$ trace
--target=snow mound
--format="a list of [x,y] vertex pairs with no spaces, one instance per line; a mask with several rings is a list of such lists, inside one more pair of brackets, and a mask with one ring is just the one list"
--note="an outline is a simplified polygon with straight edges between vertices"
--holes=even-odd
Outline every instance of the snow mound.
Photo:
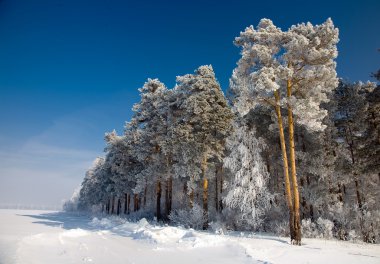
[[83,230],[83,229],[78,228],[76,229],[71,229],[60,234],[61,237],[66,237],[73,238],[86,236],[90,234],[90,232],[88,231]]
[[183,235],[179,241],[179,243],[182,243],[187,244],[188,247],[196,248],[211,247],[217,247],[221,246],[226,245],[228,244],[228,240],[225,238],[221,236],[216,236],[209,233],[205,233],[197,232],[193,230],[189,230],[191,231],[188,231]]
[[155,243],[175,243],[181,239],[184,235],[187,232],[178,228],[172,227],[166,226],[168,227],[162,227],[148,226],[150,227],[141,228],[135,231],[133,235],[134,240],[135,239],[143,239],[148,240]]
[[89,222],[90,226],[97,228],[106,228],[108,229],[114,227],[115,224],[109,219],[107,218],[103,218],[100,220],[96,217],[94,217],[90,223]]

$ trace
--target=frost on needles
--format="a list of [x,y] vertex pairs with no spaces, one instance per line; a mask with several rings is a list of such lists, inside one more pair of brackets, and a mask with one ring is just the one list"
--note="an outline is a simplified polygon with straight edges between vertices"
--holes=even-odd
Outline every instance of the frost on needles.
[[200,229],[218,226],[228,230],[244,230],[261,231],[290,236],[292,244],[301,245],[301,236],[357,240],[374,243],[380,242],[379,171],[380,149],[379,145],[380,105],[379,86],[373,83],[350,83],[337,79],[336,68],[338,30],[330,19],[319,25],[303,23],[292,26],[285,31],[275,26],[271,20],[262,18],[257,27],[249,26],[233,41],[241,51],[241,56],[231,76],[226,98],[211,66],[201,66],[192,74],[177,77],[175,87],[170,89],[157,79],[149,79],[140,89],[140,101],[133,106],[133,117],[126,123],[123,135],[118,135],[115,131],[105,134],[105,155],[96,159],[84,178],[80,192],[66,204],[66,209],[91,210],[137,218],[144,217]]

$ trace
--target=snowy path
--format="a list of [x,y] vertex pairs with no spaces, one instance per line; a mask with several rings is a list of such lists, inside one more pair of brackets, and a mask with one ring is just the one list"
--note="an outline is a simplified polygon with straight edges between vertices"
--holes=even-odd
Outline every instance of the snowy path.
[[236,233],[228,235],[219,235],[167,226],[163,227],[151,225],[144,220],[137,223],[130,223],[118,218],[90,219],[84,216],[78,216],[66,213],[39,211],[0,210],[0,264],[7,264],[18,263],[23,264],[36,263],[40,264],[49,263],[150,263],[247,263],[380,263],[380,245],[367,245],[344,242],[319,240],[315,239],[304,239],[304,246],[298,247],[289,245],[287,239],[270,236],[262,236]]

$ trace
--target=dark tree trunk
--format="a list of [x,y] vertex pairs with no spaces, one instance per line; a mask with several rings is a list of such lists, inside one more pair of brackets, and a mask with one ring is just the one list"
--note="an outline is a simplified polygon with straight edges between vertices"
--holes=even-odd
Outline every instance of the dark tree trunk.
[[130,194],[128,194],[127,201],[127,214],[130,214],[130,208],[131,198]]
[[[220,178],[220,196],[222,196],[223,188],[223,178],[224,174],[223,165],[221,165],[221,169],[220,173],[221,171]],[[219,208],[220,212],[223,211],[223,202],[221,198],[219,201]]]
[[112,201],[111,214],[115,213],[114,212],[115,198],[116,197],[112,196]]
[[338,197],[340,202],[343,202],[343,195],[342,188],[340,183],[338,183]]
[[164,219],[167,220],[168,220],[169,210],[169,180],[166,180],[165,189],[165,212]]
[[314,205],[310,204],[310,217],[313,221],[314,219],[314,213],[313,206]]
[[145,184],[144,193],[143,204],[143,208],[147,207],[146,206],[147,194],[147,184]]
[[222,184],[222,183],[223,164],[219,162],[216,167],[215,178],[215,204],[216,210],[217,212],[221,212],[222,208],[221,205],[221,201],[220,196],[221,198]]
[[138,194],[134,194],[134,210],[135,212],[139,210],[139,195]]
[[127,193],[125,193],[125,197],[124,200],[125,198],[124,210],[124,214],[127,214],[128,204],[128,197]]
[[118,198],[117,207],[117,215],[121,214],[120,213],[121,206],[121,202],[120,198]]
[[187,183],[184,183],[183,188],[184,200],[185,198],[184,202],[187,202],[188,198],[187,200],[187,196],[188,192]]
[[215,182],[215,207],[217,214],[219,211],[219,203],[218,190],[219,192],[218,187],[218,169],[216,169]]
[[358,206],[361,211],[362,211],[362,201],[361,194],[360,194],[358,181],[356,178],[355,182],[355,186],[357,199]]
[[173,180],[171,176],[169,178],[169,208],[168,212],[169,216],[172,210],[172,194],[173,184]]
[[156,215],[157,221],[160,221],[162,219],[161,212],[161,182],[159,181],[157,182],[156,191]]

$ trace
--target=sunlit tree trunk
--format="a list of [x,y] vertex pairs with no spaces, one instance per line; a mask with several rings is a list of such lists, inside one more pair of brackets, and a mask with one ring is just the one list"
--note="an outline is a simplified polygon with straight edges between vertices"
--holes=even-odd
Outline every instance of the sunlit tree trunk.
[[280,143],[282,154],[285,183],[285,194],[287,203],[289,210],[289,226],[290,230],[291,240],[292,242],[295,238],[294,227],[294,216],[293,203],[289,174],[288,161],[286,147],[282,117],[280,105],[280,96],[278,91],[277,89],[274,93],[275,99],[275,110],[277,118],[279,129]]
[[[291,173],[291,178],[293,190],[293,199],[294,221],[294,233],[295,237],[292,240],[293,243],[297,245],[301,245],[301,229],[300,212],[300,208],[299,193],[298,184],[296,172],[295,153],[294,132],[294,124],[292,108],[289,101],[287,105],[288,111],[288,116],[289,138],[289,151],[290,155]],[[292,93],[292,85],[290,79],[287,82],[287,96],[289,100]]]

